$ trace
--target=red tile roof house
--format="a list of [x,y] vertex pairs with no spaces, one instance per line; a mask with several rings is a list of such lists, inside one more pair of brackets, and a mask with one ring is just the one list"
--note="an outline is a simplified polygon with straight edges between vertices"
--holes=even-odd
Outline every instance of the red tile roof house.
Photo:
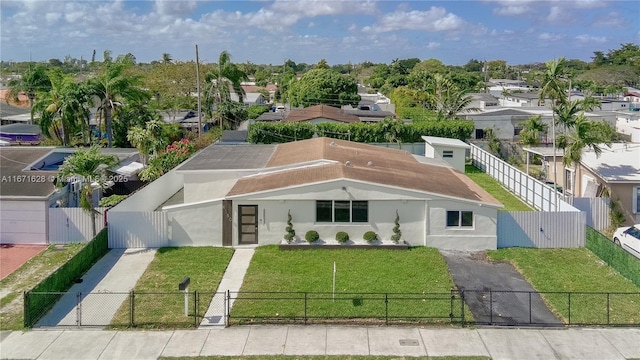
[[346,231],[352,240],[361,241],[365,232],[374,230],[382,241],[391,239],[397,211],[403,240],[411,246],[428,246],[446,249],[462,249],[466,250],[495,249],[497,245],[497,212],[503,205],[462,173],[454,169],[441,160],[412,155],[404,151],[327,138],[317,138],[276,145],[213,145],[200,152],[175,170],[183,179],[183,198],[177,204],[160,206],[167,215],[169,246],[229,246],[279,244],[283,241],[288,213],[292,214],[292,223],[298,237],[302,239],[308,230],[317,230],[322,240],[333,240],[338,231]]

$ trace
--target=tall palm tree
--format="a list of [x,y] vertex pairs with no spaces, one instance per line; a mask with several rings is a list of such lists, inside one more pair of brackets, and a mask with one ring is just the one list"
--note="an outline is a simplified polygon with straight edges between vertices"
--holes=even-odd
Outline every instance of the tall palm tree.
[[585,97],[587,98],[570,101],[560,104],[554,108],[555,121],[555,125],[559,125],[562,126],[564,131],[575,126],[574,122],[577,118],[578,114],[593,110],[600,107],[601,103],[598,99],[591,97]]
[[118,159],[112,155],[106,155],[101,153],[99,147],[92,147],[89,149],[80,149],[73,154],[67,157],[59,169],[59,178],[68,179],[76,178],[82,180],[82,187],[80,191],[80,207],[90,214],[92,222],[92,226],[93,238],[96,234],[95,218],[96,212],[92,202],[93,197],[94,185],[101,189],[105,189],[107,185],[107,181],[106,172],[108,168],[118,163]]
[[[240,82],[248,80],[248,76],[235,64],[231,62],[231,56],[226,50],[220,53],[217,65],[205,76],[205,81],[208,86],[206,90],[204,103],[209,116],[212,117],[213,110],[219,106],[222,102],[231,101],[231,89],[236,93],[242,104],[245,94]],[[222,120],[220,117],[218,120],[222,130]]]
[[554,175],[554,183],[557,183],[556,145],[555,109],[558,104],[565,103],[567,100],[566,86],[564,81],[567,76],[567,61],[563,56],[558,59],[550,60],[545,63],[546,69],[541,75],[541,86],[538,99],[539,104],[545,101],[546,98],[550,99],[552,112],[552,131],[553,153]]
[[[10,97],[17,101],[20,94],[24,93],[28,97],[30,109],[33,109],[34,102],[39,92],[43,93],[49,91],[52,85],[45,67],[41,65],[34,65],[30,62],[29,69],[23,73],[19,79],[14,79],[8,82],[9,92],[9,97]],[[33,124],[33,111],[31,111],[30,124]]]
[[32,107],[32,116],[36,113],[40,115],[39,125],[44,135],[50,138],[56,137],[61,140],[64,146],[70,145],[70,137],[77,129],[81,130],[83,141],[86,141],[89,131],[89,120],[90,112],[88,106],[90,98],[84,88],[70,77],[63,74],[59,71],[52,71],[50,74],[51,90],[43,95]]
[[112,113],[114,108],[123,104],[123,102],[134,101],[139,101],[148,98],[148,94],[141,89],[142,82],[142,78],[137,75],[127,74],[126,71],[132,64],[131,60],[127,56],[118,58],[115,62],[105,62],[101,73],[97,77],[89,79],[87,83],[91,94],[100,98],[100,109],[102,113],[102,117],[106,124],[108,147],[112,147]]
[[168,53],[163,53],[162,56],[162,64],[168,65],[166,64],[171,64],[173,60],[170,54]]
[[[535,146],[540,144],[540,137],[542,133],[546,132],[547,128],[547,124],[543,123],[541,119],[541,115],[536,115],[519,124],[523,126],[523,128],[519,134],[521,141],[524,145]],[[530,162],[529,160],[531,153],[527,151],[527,155],[526,169],[528,175],[529,173],[529,166]]]

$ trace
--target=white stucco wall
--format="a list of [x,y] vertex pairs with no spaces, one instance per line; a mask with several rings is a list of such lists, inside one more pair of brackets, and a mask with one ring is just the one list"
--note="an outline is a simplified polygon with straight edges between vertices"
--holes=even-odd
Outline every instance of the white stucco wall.
[[[428,203],[428,215],[429,219],[426,237],[426,245],[432,247],[444,249],[477,250],[497,248],[497,209],[492,207],[476,205],[460,201],[444,200],[435,200]],[[474,223],[472,227],[468,228],[450,228],[446,226],[446,211],[472,211],[474,216]]]
[[0,243],[5,244],[47,244],[47,215],[48,205],[46,200],[23,201],[15,200],[6,200],[4,199],[0,201]]
[[171,206],[163,209],[167,214],[168,227],[169,231],[168,238],[168,246],[222,246],[222,200],[209,201],[191,204]]
[[233,186],[239,176],[236,172],[219,172],[214,175],[212,174],[189,174],[184,176],[184,203],[188,203],[199,202],[208,200],[219,199],[225,196]]

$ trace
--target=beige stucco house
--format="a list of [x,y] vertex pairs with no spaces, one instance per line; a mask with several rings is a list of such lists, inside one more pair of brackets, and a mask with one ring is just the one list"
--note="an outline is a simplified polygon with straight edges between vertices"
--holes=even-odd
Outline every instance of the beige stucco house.
[[495,249],[497,245],[497,212],[503,205],[463,174],[440,159],[430,159],[398,150],[326,138],[317,138],[276,145],[213,145],[194,156],[175,171],[184,178],[183,201],[179,204],[162,206],[162,211],[166,211],[170,229],[170,246],[226,246],[280,244],[285,233],[287,214],[291,212],[293,227],[302,239],[308,230],[317,230],[321,239],[332,240],[338,231],[346,231],[354,241],[362,238],[366,231],[375,231],[383,241],[390,239],[397,211],[404,241],[411,245],[466,250]]

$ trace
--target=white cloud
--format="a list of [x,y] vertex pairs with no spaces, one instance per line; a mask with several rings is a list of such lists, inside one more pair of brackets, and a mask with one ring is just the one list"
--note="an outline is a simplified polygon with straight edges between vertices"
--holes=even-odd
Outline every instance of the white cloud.
[[276,0],[270,8],[270,9],[279,13],[299,17],[313,17],[325,15],[363,14],[373,14],[376,10],[375,2],[371,1],[329,1],[307,0],[292,1],[288,0]]
[[437,42],[429,42],[426,47],[426,48],[431,49],[435,49],[439,47],[440,47],[441,44]]
[[608,14],[600,16],[592,25],[597,27],[612,28],[616,28],[620,29],[624,28],[628,26],[627,20],[622,17],[618,12],[609,12]]
[[570,20],[571,18],[570,12],[566,9],[562,7],[558,6],[554,6],[550,8],[549,13],[546,18],[547,21],[553,23],[560,23],[565,22]]
[[443,7],[432,7],[427,11],[410,11],[408,12],[398,11],[383,16],[374,27],[367,27],[367,29],[376,32],[387,32],[399,30],[421,30],[434,32],[443,31],[451,31],[461,29],[465,24],[464,20],[454,14],[448,13]]
[[62,18],[62,14],[60,13],[56,13],[50,12],[45,15],[45,17],[47,24],[53,24],[55,23]]
[[560,34],[553,34],[547,33],[546,32],[538,35],[538,39],[548,41],[555,41],[560,40],[564,38],[564,35]]
[[595,36],[584,34],[582,35],[576,36],[576,40],[583,43],[604,43],[607,41],[607,37],[603,36]]
[[607,7],[607,1],[599,0],[576,0],[572,2],[567,1],[568,5],[569,4],[573,3],[574,7],[578,8],[589,9],[600,8]]
[[171,0],[156,0],[154,6],[155,12],[160,15],[167,15],[175,17],[183,17],[189,15],[196,7],[198,2],[194,1],[180,0],[181,1]]
[[494,9],[493,12],[496,14],[506,16],[521,15],[525,14],[530,13],[532,9],[528,6],[518,5],[510,5],[506,6],[500,7]]

